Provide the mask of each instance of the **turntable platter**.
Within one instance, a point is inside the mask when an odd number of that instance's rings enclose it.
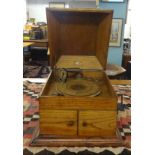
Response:
[[[79,79],[70,79],[65,82],[66,83],[61,82],[57,83],[57,91],[66,96],[96,96],[100,94],[100,90],[98,85],[93,81],[81,78],[77,78]]]

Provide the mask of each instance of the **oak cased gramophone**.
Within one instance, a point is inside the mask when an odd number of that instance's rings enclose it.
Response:
[[[39,129],[32,141],[32,146],[106,146],[116,146],[122,144],[117,129],[116,121],[117,117],[117,98],[115,93],[107,76],[104,71],[107,63],[107,57],[111,27],[113,11],[111,10],[87,9],[66,9],[46,8],[48,31],[48,37],[50,52],[50,63],[52,68],[52,72],[49,76],[47,82],[42,91],[39,98],[39,110],[40,116]]]

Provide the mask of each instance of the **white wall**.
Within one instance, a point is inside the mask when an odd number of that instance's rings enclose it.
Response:
[[[46,22],[46,13],[45,8],[48,7],[49,7],[49,2],[52,2],[53,0],[25,0],[27,1],[27,10],[29,18],[35,18],[36,20],[36,22]],[[73,0],[76,2],[70,2],[70,7],[85,7],[92,8],[96,7],[96,1],[92,0],[88,1],[90,2],[86,2],[80,1],[82,2],[77,2],[77,0]],[[53,1],[64,1],[64,0],[55,0]],[[65,0],[65,1],[69,1],[68,2],[71,0]]]
[[[27,0],[27,10],[29,18],[35,18],[36,20],[36,22],[46,22],[46,15],[45,8],[49,6],[49,2],[52,0]]]
[[[127,12],[128,10],[127,15],[127,20],[125,25],[124,38],[131,38],[131,0],[129,0],[128,7],[128,8]]]
[[[26,7],[26,0],[24,0],[23,5],[23,26],[24,26],[27,20]]]

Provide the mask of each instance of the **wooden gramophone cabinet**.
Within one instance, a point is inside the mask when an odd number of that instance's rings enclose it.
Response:
[[[87,71],[92,70],[91,74],[84,74],[87,76],[98,78],[104,83],[100,86],[102,93],[96,97],[66,96],[61,96],[51,95],[54,89],[55,82],[54,80],[54,73],[52,72],[48,78],[48,80],[39,97],[39,104],[40,120],[38,132],[34,136],[31,145],[34,146],[116,146],[121,145],[121,140],[118,132],[116,123],[117,115],[117,98],[109,80],[104,71],[106,67],[109,42],[113,11],[111,10],[87,9],[66,9],[46,8],[48,31],[48,38],[50,51],[51,65],[53,70],[55,66],[58,68],[79,68]]]

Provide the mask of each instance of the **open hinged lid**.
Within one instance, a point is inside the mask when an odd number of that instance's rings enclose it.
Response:
[[[84,69],[98,69],[105,70],[107,61],[107,56],[110,36],[112,19],[113,11],[111,10],[87,9],[65,9],[47,8],[46,11],[47,17],[48,33],[48,37],[50,52],[50,61],[52,69],[56,65],[61,68],[67,68],[69,67],[74,68],[78,67]]]

